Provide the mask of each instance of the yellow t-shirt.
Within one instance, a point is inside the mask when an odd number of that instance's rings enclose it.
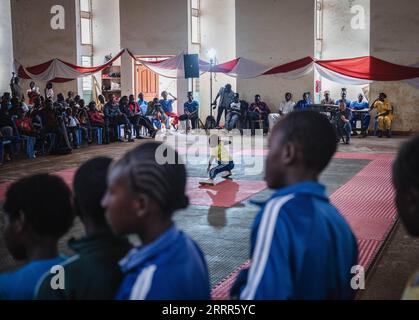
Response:
[[[391,111],[392,109],[391,104],[387,101],[385,100],[384,102],[380,101],[376,101],[373,107],[377,109],[377,114],[386,113],[384,112]]]
[[[223,142],[220,142],[217,147],[213,148],[211,148],[211,155],[217,159],[217,161],[219,161],[223,163],[227,163],[231,161],[232,161],[232,157],[230,155],[226,147],[224,146]]]

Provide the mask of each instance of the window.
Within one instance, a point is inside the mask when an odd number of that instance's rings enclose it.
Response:
[[[80,0],[80,10],[83,12],[89,12],[90,14],[91,10],[91,1],[89,0]]]
[[[92,100],[93,80],[93,76],[86,76],[82,78],[82,85],[83,97],[87,104],[88,103]],[[82,60],[81,62],[83,67],[91,67],[93,63],[93,57],[91,56],[82,56]]]
[[[81,29],[81,44],[84,45],[92,45],[92,23],[91,4],[91,0],[80,0],[80,5]]]
[[[316,0],[316,40],[322,40],[323,38],[323,0]]]
[[[81,41],[83,45],[91,45],[92,43],[91,24],[91,19],[81,18]]]
[[[200,42],[200,0],[191,0],[191,42],[195,44],[199,44]]]

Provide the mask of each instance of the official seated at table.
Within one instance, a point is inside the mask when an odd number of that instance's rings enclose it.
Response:
[[[370,110],[377,109],[377,114],[375,118],[378,123],[378,131],[379,129],[378,136],[382,138],[384,131],[389,139],[391,136],[391,126],[393,118],[393,107],[387,99],[387,95],[384,93],[380,93],[378,99],[371,105]]]
[[[361,120],[361,133],[363,137],[366,137],[367,135],[371,117],[369,113],[369,105],[367,101],[364,98],[363,94],[360,93],[358,96],[358,100],[356,101],[352,101],[349,108],[350,108],[352,112],[351,127],[352,125],[353,134],[357,136],[356,128],[356,124],[358,120]]]
[[[343,102],[345,103],[347,108],[350,108],[351,100],[347,99],[347,92],[346,88],[342,88],[341,97],[341,99],[337,99],[335,102],[335,105],[340,105],[341,102]]]
[[[309,108],[313,104],[310,98],[310,92],[305,92],[303,95],[303,96],[302,100],[298,101],[296,105],[294,106],[294,110],[303,110]]]

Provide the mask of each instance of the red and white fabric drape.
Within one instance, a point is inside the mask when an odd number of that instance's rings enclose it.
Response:
[[[123,50],[113,58],[104,64],[96,67],[85,67],[79,66],[57,59],[53,59],[42,64],[26,68],[17,61],[15,59],[15,70],[18,76],[23,79],[29,79],[48,82],[63,83],[82,77],[94,74],[101,71],[114,63],[117,59],[121,57],[125,50]]]
[[[199,60],[199,66],[201,74],[211,71],[215,73],[222,73],[233,77],[246,79],[270,75],[276,75],[284,79],[297,79],[305,76],[315,70],[324,78],[343,84],[366,84],[376,81],[396,81],[407,80],[412,85],[419,87],[419,65],[409,66],[398,65],[370,56],[333,60],[316,60],[311,57],[307,57],[271,68],[242,57],[212,66],[204,60]],[[110,65],[117,59],[126,52],[135,60],[154,72],[164,77],[175,79],[185,78],[183,54],[159,61],[149,61],[135,57],[129,50],[124,49],[110,61],[103,65],[95,67],[82,67],[71,64],[57,58],[36,66],[26,68],[16,62],[16,69],[20,78],[57,82],[64,82],[99,72]]]

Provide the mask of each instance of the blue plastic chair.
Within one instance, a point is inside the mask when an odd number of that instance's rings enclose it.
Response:
[[[93,137],[95,141],[98,145],[102,145],[103,143],[103,129],[100,127],[92,127],[92,129]]]
[[[80,128],[79,127],[76,131],[76,140],[77,146],[81,146],[82,144],[82,133]]]
[[[4,162],[4,146],[6,145],[10,145],[12,144],[11,140],[0,140],[0,164],[3,164]]]
[[[36,138],[34,137],[29,136],[21,135],[17,127],[16,122],[17,118],[15,115],[13,118],[12,116],[12,121],[15,133],[18,141],[21,141],[25,143],[26,149],[26,154],[29,159],[34,159],[35,157],[35,152],[34,148],[36,143]]]

